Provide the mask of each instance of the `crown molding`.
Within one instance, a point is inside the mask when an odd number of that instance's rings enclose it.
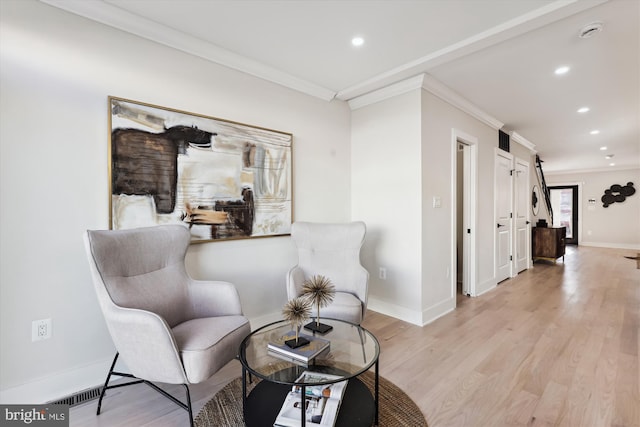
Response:
[[[342,100],[349,100],[422,72],[427,72],[435,67],[457,59],[469,54],[518,36],[611,0],[556,0],[541,7],[484,31],[422,57],[404,64],[337,92],[336,98]]]
[[[46,4],[152,41],[236,70],[324,100],[329,101],[335,98],[336,92],[312,83],[232,52],[210,43],[129,12],[101,0],[39,0]]]
[[[430,75],[426,74],[421,74],[357,97],[348,101],[349,107],[354,110],[406,93],[412,90],[419,89],[426,90],[441,99],[495,129],[498,130],[502,128],[504,124],[465,98],[455,92]]]
[[[422,87],[425,75],[421,74],[410,78],[373,91],[355,98],[348,100],[348,104],[351,110],[355,110],[374,103],[397,96]]]
[[[477,106],[433,77],[427,74],[423,74],[424,78],[422,85],[422,88],[454,106],[491,127],[497,130],[501,129],[505,125],[503,123],[487,113]]]
[[[525,138],[518,134],[517,132],[513,131],[511,134],[511,139],[515,142],[519,144],[528,149],[534,153],[537,153],[536,146]]]
[[[405,80],[434,67],[548,24],[555,21],[603,3],[609,0],[556,0],[528,13],[425,56],[409,62],[379,75],[337,92],[232,52],[213,44],[129,12],[103,0],[40,0],[38,1],[164,45],[193,55],[218,64],[306,94],[327,101],[335,99],[346,101],[356,98]]]

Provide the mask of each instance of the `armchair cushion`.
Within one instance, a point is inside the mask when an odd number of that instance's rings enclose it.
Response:
[[[189,320],[178,325],[172,329],[180,354],[186,375],[190,383],[199,383],[209,378],[230,360],[236,357],[239,345],[236,345],[250,333],[249,324],[244,316],[221,316]]]
[[[333,300],[331,304],[320,309],[320,316],[326,318],[338,319],[347,321],[352,323],[359,324],[362,322],[362,302],[357,297],[352,294],[344,292],[336,292]]]

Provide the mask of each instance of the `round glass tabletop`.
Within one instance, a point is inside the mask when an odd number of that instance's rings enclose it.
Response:
[[[299,334],[311,337],[329,341],[329,347],[314,358],[306,363],[287,356],[273,349],[274,346],[282,346],[285,340],[295,335],[289,322],[282,320],[264,326],[252,332],[242,343],[240,347],[240,360],[244,368],[253,375],[270,382],[284,384],[294,384],[302,371],[315,370],[339,376],[343,379],[349,379],[357,376],[368,370],[377,360],[379,356],[379,344],[375,336],[361,326],[347,322],[338,320],[321,318],[319,322],[332,326],[331,330],[323,335],[303,328]],[[305,347],[300,347],[300,351],[304,353]]]

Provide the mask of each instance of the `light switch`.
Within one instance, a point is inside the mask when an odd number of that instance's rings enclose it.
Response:
[[[437,196],[434,196],[433,199],[433,207],[436,208],[441,208],[441,197]]]

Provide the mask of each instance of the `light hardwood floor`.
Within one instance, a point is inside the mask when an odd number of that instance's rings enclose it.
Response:
[[[422,410],[430,427],[449,426],[629,426],[640,427],[640,372],[638,350],[640,335],[640,274],[635,261],[627,259],[623,255],[634,255],[633,251],[585,247],[568,247],[564,263],[536,263],[534,268],[502,283],[496,289],[476,298],[459,297],[457,310],[422,328],[372,311],[367,314],[364,326],[377,336],[381,346],[380,367],[381,375],[403,388]],[[71,426],[188,426],[186,412],[144,385],[137,385],[110,392],[103,402],[103,414],[95,416],[96,400],[71,409]],[[241,372],[239,362],[233,361],[207,382],[191,387],[195,415],[213,394]],[[182,387],[170,386],[166,388],[182,397]]]

